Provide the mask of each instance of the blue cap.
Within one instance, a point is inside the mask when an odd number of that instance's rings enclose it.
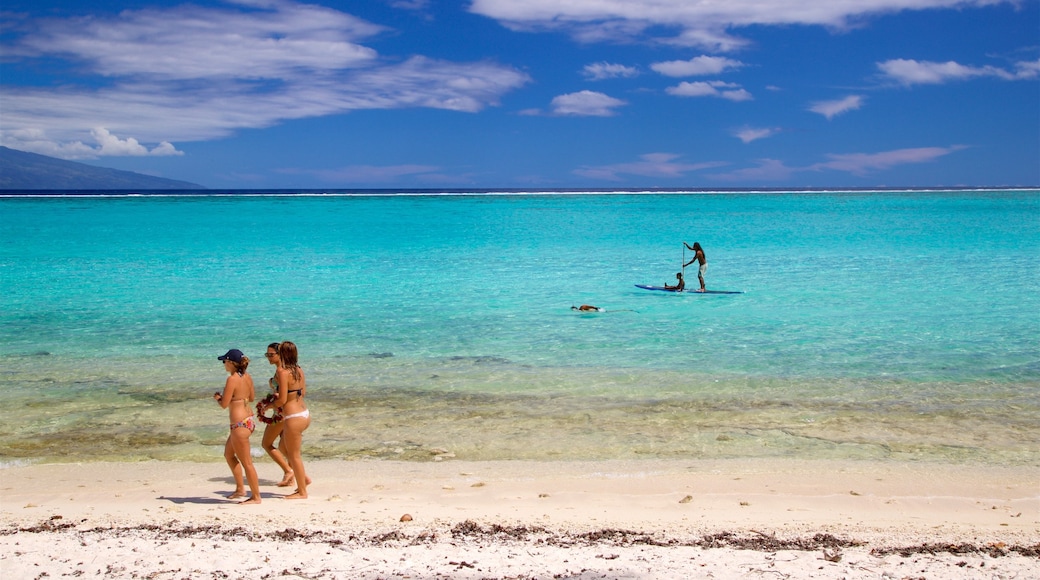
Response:
[[[230,360],[236,363],[242,362],[244,355],[241,350],[235,349],[230,349],[225,355],[216,357],[221,361]]]

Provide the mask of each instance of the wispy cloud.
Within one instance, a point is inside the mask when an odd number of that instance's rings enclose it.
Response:
[[[722,165],[722,163],[716,162],[694,164],[675,162],[680,156],[675,154],[665,153],[653,153],[640,156],[640,161],[633,162],[598,166],[588,166],[577,169],[572,173],[588,178],[615,181],[622,180],[621,175],[633,175],[642,177],[661,178],[673,178],[682,177],[688,173]]]
[[[412,164],[384,165],[362,165],[358,164],[335,168],[320,169],[284,168],[274,169],[275,173],[292,176],[304,175],[313,177],[328,186],[337,187],[355,187],[359,185],[370,185],[374,187],[382,187],[392,183],[410,183],[416,186],[439,186],[452,185],[457,186],[473,183],[473,175],[465,173],[447,173],[441,167],[434,165]],[[236,175],[232,177],[235,181],[264,180],[267,176],[248,176]]]
[[[385,29],[334,9],[284,0],[258,2],[243,0],[215,8],[187,5],[162,9],[128,10],[111,17],[48,19],[5,45],[6,59],[66,58],[86,64],[85,71],[97,75],[78,87],[73,80],[58,88],[5,88],[1,142],[16,148],[64,157],[140,154],[129,142],[154,144],[149,152],[170,150],[173,142],[221,138],[241,129],[267,127],[287,120],[338,114],[354,110],[426,107],[473,113],[497,104],[500,96],[529,82],[529,76],[511,67],[489,62],[458,63],[415,56],[402,61],[384,58],[359,42],[383,33]],[[124,146],[88,147],[80,143],[98,126],[121,136]]]
[[[376,51],[356,43],[381,33],[386,29],[333,9],[279,0],[225,8],[211,8],[191,5],[123,12],[112,18],[86,17],[43,21],[37,31],[21,39],[14,50],[22,56],[70,55],[101,76],[145,78],[153,80],[176,79],[287,79],[320,72],[334,72],[369,64],[377,57]]]
[[[676,86],[667,88],[666,92],[671,95],[685,97],[703,97],[707,96],[723,98],[733,101],[745,101],[752,100],[753,96],[737,84],[720,81],[712,81],[706,82],[699,81],[695,82],[683,82]]]
[[[429,0],[386,0],[391,7],[409,10],[422,10],[428,7],[429,3]]]
[[[760,128],[744,127],[737,130],[732,134],[746,144],[757,140],[770,137],[780,132],[780,128]]]
[[[558,0],[472,0],[471,11],[497,20],[511,29],[528,31],[563,30],[584,42],[624,41],[637,37],[652,36],[665,43],[699,47],[716,52],[732,51],[746,46],[748,41],[730,34],[731,29],[759,26],[817,25],[833,29],[845,29],[865,18],[895,12],[947,8],[958,9],[974,6],[986,6],[998,3],[1015,3],[1015,0],[859,0],[855,2],[837,2],[830,0],[728,0],[724,2],[689,0],[571,0],[563,3]],[[679,33],[669,36],[659,36],[663,32],[679,29]]]
[[[738,169],[730,172],[713,174],[707,176],[718,181],[733,182],[781,182],[787,180],[800,169],[787,167],[782,161],[771,159],[762,159],[756,161],[754,167]]]
[[[832,154],[828,155],[829,161],[813,165],[807,169],[818,170],[827,169],[847,172],[856,175],[863,175],[869,172],[888,169],[899,165],[924,163],[933,161],[951,153],[964,149],[964,145],[950,147],[933,147],[911,148],[875,153]]]
[[[911,148],[872,153],[827,154],[828,161],[802,167],[792,167],[777,159],[757,159],[755,166],[737,169],[722,173],[709,174],[708,177],[720,181],[739,183],[756,182],[784,182],[801,172],[830,170],[849,173],[858,176],[864,176],[873,172],[884,171],[898,166],[927,163],[965,148],[963,145],[949,147],[933,147]]]
[[[625,105],[625,101],[614,98],[599,92],[584,90],[579,92],[566,94],[555,97],[551,103],[551,111],[553,115],[570,116],[612,116],[616,114],[615,109]]]
[[[688,60],[668,61],[651,64],[651,69],[663,75],[671,77],[686,77],[691,76],[714,75],[744,66],[742,62],[723,57],[715,57],[703,55]]]
[[[850,111],[859,109],[863,105],[864,97],[857,95],[851,95],[838,100],[819,101],[812,103],[808,110],[823,115],[829,120],[834,117]]]
[[[1008,81],[1037,79],[1040,74],[1040,61],[1021,61],[1015,64],[1014,71],[991,66],[982,67],[963,65],[953,61],[942,62],[920,61],[909,59],[894,59],[876,63],[883,75],[903,85],[928,84],[941,84],[981,77],[990,77]]]
[[[354,165],[341,168],[312,171],[289,171],[283,170],[284,173],[308,173],[316,176],[323,181],[333,183],[388,183],[396,181],[403,177],[410,177],[436,175],[440,168],[436,166],[412,164],[382,166],[368,165]]]
[[[603,62],[586,65],[583,70],[583,74],[587,79],[595,81],[604,80],[614,78],[629,78],[638,76],[640,71],[636,68],[623,65]]]

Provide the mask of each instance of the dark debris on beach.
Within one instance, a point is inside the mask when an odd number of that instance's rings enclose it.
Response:
[[[1040,543],[1032,546],[1008,545],[1002,542],[996,542],[981,546],[965,543],[956,544],[948,543],[931,544],[931,543],[913,546],[901,547],[875,548],[871,550],[871,554],[877,556],[883,556],[896,553],[904,557],[920,554],[936,555],[945,553],[957,555],[966,555],[985,554],[994,558],[1008,556],[1014,553],[1027,557],[1040,559]]]
[[[529,543],[558,547],[598,545],[625,547],[644,545],[663,547],[682,546],[709,549],[724,548],[768,552],[784,550],[805,551],[830,550],[865,546],[865,542],[840,538],[822,533],[800,538],[781,538],[760,532],[751,535],[723,532],[687,539],[657,537],[653,534],[633,530],[609,529],[580,533],[558,532],[539,526],[504,526],[496,524],[485,526],[471,520],[466,520],[453,526],[446,534],[452,541],[479,542],[489,541]],[[163,524],[144,524],[133,526],[85,527],[87,519],[75,523],[56,515],[34,525],[0,528],[0,535],[53,533],[103,534],[121,536],[144,532],[159,538],[244,539],[251,541],[295,541],[340,546],[351,543],[385,547],[429,544],[441,541],[439,532],[425,529],[414,535],[397,529],[365,537],[354,534],[343,535],[326,531],[305,531],[292,528],[270,532],[262,532],[240,527],[225,527],[217,525],[183,525],[176,521]],[[927,543],[916,545],[872,548],[870,554],[876,556],[896,554],[905,557],[922,554],[987,555],[994,558],[1016,555],[1040,559],[1040,543],[1033,545],[1010,545],[1003,542],[994,542],[983,545],[964,543]]]

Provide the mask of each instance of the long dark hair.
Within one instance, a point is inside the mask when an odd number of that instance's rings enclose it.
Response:
[[[285,341],[277,345],[277,349],[282,366],[291,372],[294,380],[300,380],[300,368],[298,362],[298,350],[295,344],[289,341]]]

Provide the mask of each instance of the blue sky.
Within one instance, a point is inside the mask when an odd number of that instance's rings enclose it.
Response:
[[[0,65],[0,144],[16,149],[223,188],[514,188],[1040,186],[1040,0],[985,0],[387,0],[298,2],[289,0],[128,0],[3,0]]]

